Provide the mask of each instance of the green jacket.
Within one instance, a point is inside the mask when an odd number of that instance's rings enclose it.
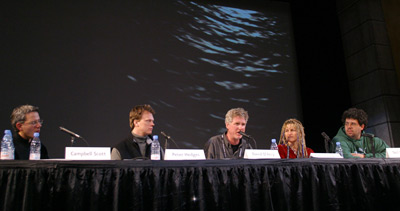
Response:
[[[335,137],[332,140],[336,147],[336,142],[340,142],[343,150],[343,154],[344,158],[359,158],[357,157],[353,156],[350,154],[356,152],[358,153],[365,154],[365,158],[369,158],[373,157],[372,148],[370,138],[362,136],[361,137],[360,139],[356,140],[351,138],[346,135],[345,130],[343,125],[339,130]],[[389,146],[381,139],[377,137],[373,137],[373,141],[375,145],[375,157],[378,158],[385,158],[386,156],[386,150]]]

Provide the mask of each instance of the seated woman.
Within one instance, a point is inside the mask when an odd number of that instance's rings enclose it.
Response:
[[[314,152],[311,148],[307,148],[305,138],[304,128],[301,122],[295,119],[289,119],[284,122],[282,127],[280,140],[278,147],[278,151],[282,159],[288,158],[309,158],[310,154]],[[289,154],[287,153],[289,148]]]

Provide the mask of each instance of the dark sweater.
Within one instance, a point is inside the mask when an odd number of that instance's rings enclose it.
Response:
[[[134,142],[134,137],[131,133],[130,136],[125,139],[114,146],[119,152],[120,154],[122,159],[135,159],[139,158],[150,159],[151,153],[151,144],[146,144],[145,153],[143,156],[141,152],[140,148],[137,142],[135,140]],[[150,140],[153,137],[149,136]]]
[[[13,141],[15,148],[15,160],[29,160],[30,148],[30,141],[22,138],[18,133],[14,136],[13,137]],[[46,148],[44,144],[41,141],[41,159],[49,159],[48,153]]]

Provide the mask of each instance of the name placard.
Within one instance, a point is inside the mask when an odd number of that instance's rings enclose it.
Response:
[[[111,158],[110,149],[111,151],[110,147],[66,147],[65,150],[65,159],[68,160],[110,160]]]
[[[340,154],[334,153],[311,153],[310,156],[312,158],[344,158],[339,155]]]
[[[280,154],[279,156],[278,150],[274,150],[258,149],[246,149],[245,151],[244,158],[247,159],[281,159]]]
[[[204,150],[200,149],[166,149],[165,152],[164,160],[203,160],[207,159],[205,157]]]
[[[386,148],[386,158],[400,158],[400,148]]]

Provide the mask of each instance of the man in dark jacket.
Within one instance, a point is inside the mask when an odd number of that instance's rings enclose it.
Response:
[[[150,105],[139,105],[132,108],[129,115],[129,118],[131,130],[131,134],[125,139],[113,147],[111,154],[111,160],[136,159],[138,158],[143,159],[149,159],[151,155],[152,132],[154,125],[154,116],[155,112]],[[161,149],[161,157],[163,156],[163,152]]]
[[[375,149],[375,157],[380,158],[384,158],[386,155],[386,149],[388,146],[383,140],[370,134],[366,136],[364,130],[368,122],[368,117],[365,111],[361,109],[354,108],[350,108],[344,112],[342,117],[342,121],[344,125],[339,130],[337,134],[333,139],[333,143],[340,142],[343,150],[343,154],[344,158],[369,158],[373,157],[373,152]]]
[[[243,158],[245,149],[252,149],[251,145],[245,140],[239,132],[245,132],[246,125],[249,117],[248,112],[241,108],[235,108],[228,111],[225,117],[225,122],[227,130],[225,133],[211,137],[205,145],[204,148],[205,154],[207,159],[220,159],[239,158]]]

